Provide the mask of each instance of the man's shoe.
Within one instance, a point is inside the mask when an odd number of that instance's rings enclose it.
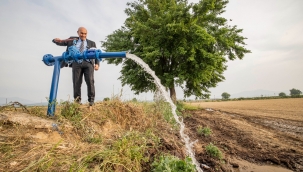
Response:
[[[89,102],[89,106],[93,106],[94,104],[94,102]]]

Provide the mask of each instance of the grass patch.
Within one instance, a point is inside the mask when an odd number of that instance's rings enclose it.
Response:
[[[186,157],[185,160],[182,160],[174,156],[170,155],[165,155],[167,156],[162,155],[152,163],[152,171],[155,172],[164,172],[162,171],[171,172],[195,172],[196,170],[194,165],[192,164],[191,159],[192,158]]]
[[[127,132],[124,136],[116,141],[110,146],[104,150],[95,152],[85,157],[84,159],[79,167],[85,166],[89,166],[102,171],[142,171],[142,165],[150,160],[150,157],[145,152],[151,147],[147,145],[155,145],[155,146],[159,144],[159,139],[152,134],[148,133],[143,134],[138,132]]]
[[[218,158],[220,161],[223,157],[222,152],[217,148],[219,147],[217,147],[211,143],[210,144],[206,146],[206,152],[211,156],[215,158]]]
[[[195,105],[193,105],[186,103],[184,103],[184,109],[187,110],[198,110],[201,108]]]
[[[210,136],[212,132],[212,130],[208,127],[203,127],[202,129],[202,126],[198,126],[197,131],[198,135],[203,136]]]

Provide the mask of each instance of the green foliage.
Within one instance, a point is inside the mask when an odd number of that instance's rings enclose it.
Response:
[[[109,101],[111,99],[107,97],[102,100],[104,101]]]
[[[135,98],[132,99],[133,102],[137,102],[137,99]]]
[[[42,117],[46,116],[45,111],[41,106],[39,107],[40,106],[36,106],[29,108],[29,113],[36,116]]]
[[[203,127],[201,126],[200,125],[197,129],[197,131],[198,135],[202,136],[202,135],[206,136],[210,136],[212,132],[212,130],[208,127],[201,128]]]
[[[88,166],[91,164],[96,165],[102,171],[115,171],[115,169],[119,169],[123,171],[142,171],[141,163],[147,162],[150,158],[145,153],[148,148],[148,143],[155,146],[159,144],[159,140],[156,136],[149,132],[143,134],[136,132],[128,132],[121,138],[116,141],[109,147],[105,150],[101,150],[93,153],[89,155],[84,158],[82,164],[78,167]]]
[[[171,124],[174,125],[176,124],[176,122],[173,116],[172,110],[170,104],[162,100],[159,100],[155,102],[155,105],[156,111],[160,112],[163,116],[166,121]]]
[[[76,103],[69,101],[64,101],[60,103],[61,111],[60,110],[60,115],[67,119],[71,121],[75,127],[80,128],[81,126],[80,122],[82,118],[82,111],[81,113],[79,106],[81,106],[77,103]]]
[[[221,94],[222,98],[222,99],[226,100],[230,98],[231,95],[229,93],[225,92]]]
[[[294,88],[290,90],[290,95],[293,96],[298,96],[302,94],[303,93],[299,90]]]
[[[279,94],[280,97],[285,97],[287,95],[283,92],[282,92],[280,93]]]
[[[206,152],[211,156],[215,158],[217,158],[221,160],[223,157],[222,153],[216,146],[211,143],[210,144],[206,146]]]
[[[194,172],[196,171],[195,167],[192,163],[191,158],[187,157],[186,156],[185,160],[181,160],[178,158],[174,156],[169,155],[167,156],[160,156],[159,159],[155,160],[152,165],[152,171],[155,172]]]
[[[110,34],[102,44],[106,51],[124,51],[128,50],[139,57],[153,69],[164,86],[174,93],[175,86],[182,86],[185,98],[193,95],[199,98],[205,98],[209,97],[209,88],[214,87],[220,82],[224,80],[223,72],[226,70],[226,64],[227,60],[242,59],[249,50],[245,49],[244,37],[239,34],[243,31],[235,26],[229,26],[226,19],[221,16],[228,2],[227,0],[207,0],[196,3],[188,3],[188,1],[170,0],[165,1],[161,0],[140,0],[135,2],[131,2],[127,4],[129,6],[125,11],[128,17],[125,22],[124,26]],[[123,86],[128,84],[135,93],[151,91],[155,91],[157,87],[153,83],[153,79],[138,65],[134,61],[118,59],[108,59],[108,63],[118,64],[123,62],[120,79]]]
[[[177,101],[175,105],[176,105],[177,109],[177,111],[181,112],[185,110],[184,106],[185,108],[185,104],[183,102],[179,101]]]

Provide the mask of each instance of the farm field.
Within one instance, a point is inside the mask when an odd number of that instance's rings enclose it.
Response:
[[[190,114],[184,121],[190,134],[191,139],[198,139],[195,149],[197,158],[199,162],[217,163],[207,156],[201,148],[211,143],[217,146],[223,153],[229,164],[235,164],[237,170],[242,172],[251,171],[298,171],[303,171],[303,98],[292,99],[251,100],[236,101],[187,103],[190,105],[200,107],[202,110],[186,111]],[[208,137],[200,136],[196,133],[197,126],[206,127],[212,129],[212,135]]]
[[[203,108],[212,108],[218,110],[225,111],[231,113],[235,113],[244,114],[248,116],[252,116],[269,117],[285,119],[292,120],[303,121],[303,98],[293,98],[291,99],[278,99],[256,100],[252,100],[232,101],[214,102],[210,102],[190,103],[193,105],[197,105]]]

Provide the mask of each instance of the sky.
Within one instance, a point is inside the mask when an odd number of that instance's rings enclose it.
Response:
[[[65,51],[65,47],[57,46],[50,41],[55,38],[63,39],[72,36],[77,36],[78,27],[83,26],[87,28],[88,32],[87,38],[96,42],[97,48],[102,49],[100,41],[104,41],[107,36],[122,26],[127,16],[124,12],[127,3],[135,0],[65,0],[61,1],[45,0],[0,0],[0,19],[1,23],[0,40],[0,97],[18,97],[36,102],[45,101],[49,95],[54,66],[46,66],[42,61],[42,57],[46,54],[51,54],[58,57]],[[211,88],[211,96],[220,97],[223,92],[227,92],[232,95],[241,92],[262,89],[280,92],[294,88],[303,91],[303,0],[230,0],[223,17],[229,19],[229,25],[237,25],[238,29],[243,29],[242,36],[246,37],[246,46],[252,53],[246,54],[242,60],[227,61],[228,68],[224,73],[226,80],[218,84],[217,88]],[[99,70],[95,72],[96,100],[102,100],[106,97],[110,97],[120,92],[122,88],[119,78],[121,67],[101,62]],[[57,100],[72,100],[73,96],[71,68],[61,68]],[[124,86],[122,93],[122,99],[131,99],[135,97],[140,100],[152,100],[152,93],[134,95],[128,86]],[[82,101],[87,99],[86,82],[82,86]],[[177,99],[183,99],[183,91],[177,87]],[[189,0],[189,1],[197,4],[198,0]]]

